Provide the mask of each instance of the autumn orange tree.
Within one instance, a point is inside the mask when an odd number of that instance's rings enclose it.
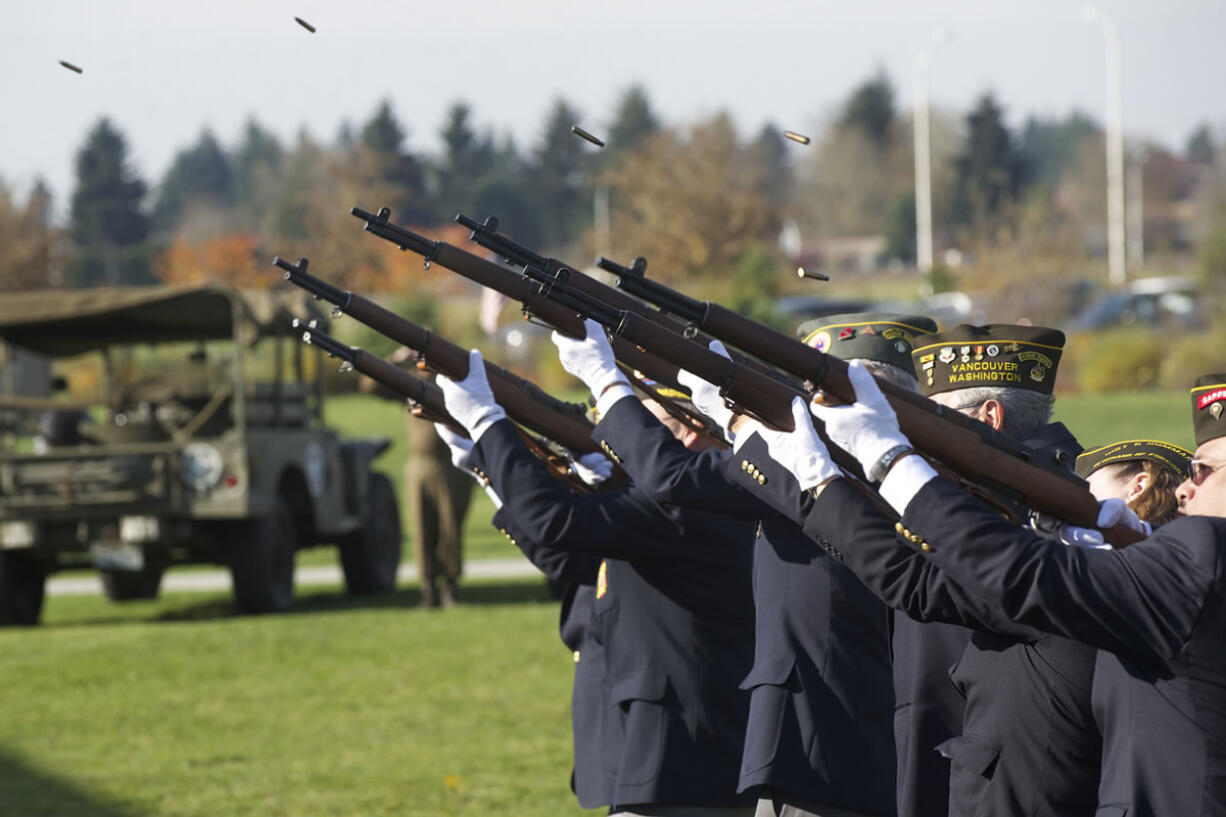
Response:
[[[0,290],[16,290],[47,287],[56,283],[56,271],[63,263],[64,239],[62,232],[49,225],[50,196],[40,181],[33,189],[24,204],[18,204],[7,187],[0,183]]]
[[[644,256],[650,259],[654,275],[675,280],[692,276],[726,273],[749,249],[772,242],[780,229],[778,209],[763,193],[767,168],[759,152],[740,142],[729,115],[721,113],[687,131],[664,130],[645,140],[641,147],[625,154],[602,178],[614,192],[612,247],[615,254]]]

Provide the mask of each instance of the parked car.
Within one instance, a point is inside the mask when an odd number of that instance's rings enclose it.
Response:
[[[1200,287],[1194,279],[1182,276],[1138,279],[1128,283],[1123,290],[1107,294],[1092,303],[1074,317],[1073,329],[1079,331],[1093,331],[1121,327],[1164,328],[1187,330],[1202,328],[1207,321],[1200,302]]]

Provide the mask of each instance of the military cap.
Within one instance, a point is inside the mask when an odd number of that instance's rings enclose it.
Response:
[[[1190,392],[1193,412],[1193,424],[1196,441],[1198,446],[1218,437],[1226,436],[1226,419],[1222,419],[1226,408],[1226,374],[1207,374],[1198,378]]]
[[[890,313],[850,313],[826,317],[822,324],[804,338],[804,342],[812,347],[841,359],[866,359],[895,365],[912,373],[911,348],[915,338],[937,331],[936,323],[928,317]]]
[[[1044,327],[1006,324],[973,325],[961,324],[944,331],[918,338],[912,353],[921,391],[925,395],[976,387],[1021,388],[1051,395],[1065,337],[1061,331]]]
[[[1084,451],[1076,460],[1075,473],[1084,479],[1104,466],[1130,461],[1148,460],[1173,472],[1182,479],[1188,476],[1192,452],[1172,444],[1155,440],[1124,440]]]

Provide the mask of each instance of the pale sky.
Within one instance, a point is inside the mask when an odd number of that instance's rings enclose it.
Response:
[[[23,197],[36,175],[47,177],[62,215],[73,184],[73,159],[90,125],[105,114],[127,135],[134,165],[150,185],[156,183],[178,150],[193,144],[205,125],[230,146],[251,114],[287,142],[305,125],[316,138],[330,142],[345,117],[360,125],[386,96],[410,131],[409,148],[433,152],[447,106],[460,97],[472,105],[477,122],[514,135],[522,150],[536,139],[551,101],[562,95],[585,114],[580,124],[599,136],[604,132],[620,93],[633,82],[643,83],[656,110],[667,123],[687,123],[725,108],[746,135],[768,123],[810,134],[850,90],[882,65],[896,86],[900,107],[911,104],[916,53],[941,26],[952,35],[932,63],[933,102],[964,111],[982,91],[993,89],[1015,126],[1028,114],[1063,115],[1075,107],[1105,118],[1104,37],[1081,19],[1082,2],[1069,0],[578,0],[329,3],[325,0],[111,0],[0,0],[0,176]],[[1226,0],[1108,0],[1099,5],[1115,19],[1122,35],[1124,126],[1129,137],[1145,136],[1179,149],[1194,126],[1206,120],[1226,137],[1226,109],[1221,78],[1226,76]],[[80,76],[59,66],[61,58],[84,68]],[[293,22],[297,15],[318,28],[312,35]]]

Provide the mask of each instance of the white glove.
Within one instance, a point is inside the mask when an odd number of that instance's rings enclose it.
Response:
[[[457,433],[450,427],[442,423],[433,423],[434,427],[438,435],[448,447],[453,466],[473,475],[470,466],[471,455],[474,444],[472,440]]]
[[[794,397],[791,406],[795,427],[794,431],[786,432],[759,426],[754,430],[766,441],[770,455],[796,477],[802,490],[808,490],[843,474],[831,459],[828,449],[814,428],[804,401],[801,397]]]
[[[810,407],[813,414],[824,423],[826,432],[831,441],[857,459],[860,463],[866,476],[872,477],[873,469],[887,452],[901,445],[909,445],[909,441],[900,431],[895,414],[870,373],[858,361],[848,364],[848,375],[856,396],[856,402],[850,405],[828,406],[813,403]]]
[[[477,442],[482,434],[497,421],[506,417],[505,411],[495,401],[487,380],[482,356],[478,350],[474,349],[469,352],[469,370],[467,376],[458,382],[440,374],[437,378],[437,384],[443,392],[445,406],[449,414],[468,431],[473,443]]]
[[[726,438],[731,441],[734,437],[729,428],[734,415],[727,407],[723,398],[719,393],[718,387],[682,368],[678,375],[678,382],[691,391],[691,400],[699,411],[718,423],[724,431]],[[709,349],[724,357],[729,358],[727,351],[719,340],[712,340],[709,345]]]
[[[1143,534],[1147,537],[1152,534],[1152,526],[1138,517],[1127,505],[1124,500],[1115,497],[1099,501],[1100,508],[1096,524],[1104,529],[1120,524]],[[1106,543],[1102,530],[1079,527],[1064,523],[1058,530],[1058,535],[1061,542],[1066,545],[1103,549],[1111,549],[1111,545]]]
[[[589,319],[585,319],[586,338],[582,340],[573,339],[554,331],[551,336],[559,351],[559,358],[565,370],[580,379],[589,389],[594,397],[598,399],[607,387],[619,382],[629,387],[628,381],[616,365],[614,354],[601,325]]]
[[[571,465],[575,473],[585,484],[595,487],[610,477],[613,472],[613,463],[600,452],[590,452],[573,459]]]

